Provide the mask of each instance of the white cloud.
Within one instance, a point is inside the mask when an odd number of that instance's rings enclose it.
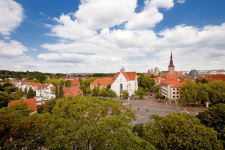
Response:
[[[206,26],[202,28],[197,28],[192,26],[180,25],[170,29],[166,29],[158,33],[160,39],[155,32],[150,30],[122,30],[120,29],[111,31],[107,28],[100,31],[100,33],[92,37],[76,41],[67,42],[61,41],[60,43],[52,44],[44,44],[42,47],[54,52],[37,56],[39,59],[47,61],[54,61],[63,63],[74,62],[74,60],[80,60],[76,63],[84,64],[87,69],[90,66],[99,69],[94,66],[103,66],[103,68],[107,68],[103,62],[112,62],[109,67],[116,69],[108,72],[113,72],[118,71],[121,66],[125,66],[130,70],[142,72],[148,70],[142,70],[147,68],[149,69],[158,66],[160,70],[166,70],[169,63],[169,58],[171,50],[173,51],[174,61],[177,70],[206,69],[215,69],[222,68],[225,63],[225,53],[224,49],[225,45],[224,41],[225,39],[225,24],[218,26]],[[110,57],[114,58],[118,57],[120,59],[113,62]],[[209,59],[212,62],[220,62],[218,63],[209,63]],[[92,62],[92,57],[97,58]],[[103,58],[108,59],[103,61]],[[93,55],[89,55],[90,52]]]
[[[81,4],[79,5],[79,9],[74,15],[77,19],[78,22],[84,26],[91,29],[101,29],[116,26],[114,25],[119,25],[124,22],[128,20],[132,15],[137,5],[137,0],[102,0],[81,0]]]
[[[146,0],[145,3],[145,4],[150,6],[154,6],[158,8],[164,8],[169,9],[173,7],[174,5],[174,4],[173,0]]]
[[[150,6],[146,7],[143,11],[139,13],[135,13],[130,20],[126,23],[125,27],[128,29],[146,29],[152,27],[153,27],[163,19],[163,15],[160,13],[159,13],[157,8],[155,7],[148,7]]]
[[[46,15],[42,12],[39,12],[39,14],[44,16]]]
[[[12,40],[8,43],[3,42],[5,41],[0,40],[0,55],[2,56],[13,57],[21,55],[24,55],[24,52],[27,51],[29,50],[19,42],[14,40]]]
[[[80,24],[75,20],[71,20],[71,19],[70,15],[61,15],[59,19],[55,18],[55,19],[59,24],[52,27],[51,28],[52,33],[48,34],[49,35],[53,36],[57,36],[61,38],[69,39],[74,40],[78,40],[83,38],[87,38],[95,35],[96,33],[96,31],[86,28]]]
[[[177,0],[176,2],[180,3],[184,3],[186,1],[184,0]]]
[[[23,19],[24,18],[23,9],[20,4],[12,0],[0,0],[0,34],[5,35],[10,35],[10,31],[11,32],[19,26]]]
[[[35,48],[31,48],[32,51],[37,51],[37,49]]]

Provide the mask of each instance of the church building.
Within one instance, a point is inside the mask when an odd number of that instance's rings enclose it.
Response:
[[[111,87],[111,89],[117,93],[117,96],[121,97],[123,93],[124,90],[127,90],[129,94],[133,95],[135,94],[135,90],[138,90],[138,87],[137,76],[136,72],[125,72],[125,70],[126,69],[122,68],[119,73],[118,71],[115,77],[116,78],[112,84]]]
[[[172,52],[171,50],[170,62],[168,67],[168,71],[161,71],[160,76],[160,77],[164,77],[167,75],[165,74],[170,74],[177,73],[175,71],[175,67],[173,63]]]

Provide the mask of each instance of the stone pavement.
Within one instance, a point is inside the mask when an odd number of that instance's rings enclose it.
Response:
[[[180,112],[186,114],[188,113],[192,115],[196,115],[200,112],[206,110],[206,108],[188,108],[180,107],[175,104],[167,104],[167,106],[165,102],[157,102],[155,98],[148,98],[147,96],[146,100],[130,100],[129,104],[127,100],[114,99],[114,100],[123,102],[124,104],[125,105],[132,104],[132,106],[126,106],[135,112],[137,118],[136,121],[132,122],[131,124],[145,123],[150,121],[154,121],[149,119],[149,116],[153,114],[157,114],[161,116],[165,116],[171,113]]]

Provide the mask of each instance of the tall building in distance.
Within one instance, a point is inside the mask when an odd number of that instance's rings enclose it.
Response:
[[[170,62],[168,68],[168,72],[171,73],[175,73],[175,67],[173,63],[172,55],[172,51],[171,50]]]
[[[165,77],[167,73],[168,74],[172,74],[177,73],[175,71],[175,67],[173,63],[172,52],[171,50],[170,63],[169,61],[168,71],[161,71],[160,76],[161,77]]]

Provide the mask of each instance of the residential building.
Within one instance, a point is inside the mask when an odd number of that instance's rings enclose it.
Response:
[[[80,90],[79,87],[74,86],[72,87],[65,87],[63,88],[64,96],[65,97],[76,97],[74,96],[82,95],[83,97],[83,91]]]
[[[15,106],[13,105],[20,104],[21,102],[25,102],[28,106],[30,109],[31,110],[36,112],[37,110],[36,98],[30,98],[32,99],[19,100],[15,100],[11,101],[8,103],[8,107],[11,106]]]
[[[181,87],[184,82],[174,81],[165,81],[167,80],[163,81],[160,84],[160,92],[164,97],[165,95],[165,99],[174,100],[179,100],[181,96],[180,91],[179,93],[179,88]]]
[[[72,80],[71,85],[71,87],[76,86],[76,87],[80,86],[80,83],[77,78],[74,78],[74,80]]]
[[[113,85],[111,84],[115,81],[111,78],[107,77],[105,78],[101,78],[94,80],[91,84],[90,82],[90,87],[91,91],[94,87],[94,86],[98,86],[98,83],[101,90],[102,87],[106,87],[105,88],[109,85]]]
[[[156,84],[160,84],[161,82],[165,80],[165,78],[153,78]]]
[[[123,90],[127,90],[131,95],[134,95],[135,94],[135,90],[138,90],[138,87],[137,76],[136,72],[117,72],[117,75],[116,73],[115,79],[111,86],[111,89],[117,93],[117,96],[121,97],[123,93]]]

